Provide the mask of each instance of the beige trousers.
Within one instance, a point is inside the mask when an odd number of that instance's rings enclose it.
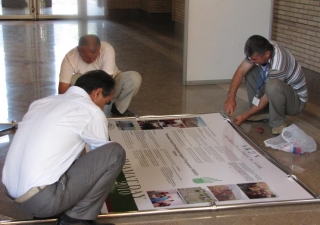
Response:
[[[138,72],[132,71],[129,71],[125,72],[121,72],[114,77],[116,83],[115,90],[115,95],[114,97],[115,101],[115,105],[118,110],[120,113],[124,113],[128,108],[131,102],[132,97],[136,95],[138,92],[141,84],[141,80],[142,80],[141,76]],[[74,74],[72,77],[70,85],[73,86],[78,78],[83,75],[81,74]]]

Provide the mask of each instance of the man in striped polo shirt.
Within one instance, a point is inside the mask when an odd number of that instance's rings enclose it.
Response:
[[[234,118],[234,122],[238,125],[242,124],[246,120],[253,121],[257,121],[269,119],[269,124],[272,128],[272,133],[276,135],[281,133],[283,129],[287,126],[286,115],[296,115],[302,112],[305,107],[308,97],[305,77],[300,64],[289,51],[274,41],[269,41],[264,37],[257,35],[253,35],[246,42],[244,50],[246,57],[238,67],[232,79],[227,97],[224,106],[227,113],[232,117],[236,107],[236,100],[235,102],[236,93],[243,79],[245,79],[249,102],[250,109]]]

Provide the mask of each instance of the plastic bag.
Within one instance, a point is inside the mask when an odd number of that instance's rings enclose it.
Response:
[[[308,152],[312,152],[316,151],[317,147],[317,145],[313,138],[309,136],[303,131],[300,129],[294,124],[293,124],[288,127],[284,128],[281,134],[276,137],[269,139],[265,140],[264,142],[267,147],[270,147],[274,149],[277,149],[288,152],[291,152],[295,154],[303,154]]]

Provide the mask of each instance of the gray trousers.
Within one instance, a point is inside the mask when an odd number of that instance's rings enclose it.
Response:
[[[305,102],[301,101],[299,97],[295,91],[286,83],[278,79],[273,78],[268,80],[265,85],[260,88],[259,95],[259,99],[265,94],[267,95],[269,103],[268,108],[269,106],[269,125],[272,127],[276,127],[280,126],[286,122],[286,115],[296,115],[302,112],[305,107]],[[245,76],[245,80],[248,97],[249,102],[249,106],[252,107],[252,100],[256,94],[259,72],[258,66],[254,66]],[[260,84],[262,80],[262,77],[260,77]],[[264,109],[267,111],[268,109]]]
[[[114,94],[115,103],[116,107],[120,113],[124,113],[128,108],[130,104],[132,97],[136,95],[138,93],[141,83],[142,79],[140,74],[138,72],[132,71],[128,71],[126,72],[122,72],[116,75],[114,79],[115,79],[116,84],[115,89],[115,96]],[[71,81],[70,85],[73,86],[78,78],[83,75],[81,74],[74,74]]]
[[[47,186],[41,191],[25,202],[19,204],[23,209],[31,213],[36,217],[51,217],[65,212],[69,217],[86,220],[95,220],[100,212],[103,204],[111,188],[122,169],[125,161],[126,155],[124,150],[119,143],[111,142],[87,153],[74,162],[68,170],[61,176],[60,180],[53,184]]]

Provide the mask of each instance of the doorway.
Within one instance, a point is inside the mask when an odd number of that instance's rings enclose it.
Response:
[[[0,19],[28,19],[32,20],[43,19],[88,19],[88,18],[93,19],[106,18],[106,0],[0,0]]]

